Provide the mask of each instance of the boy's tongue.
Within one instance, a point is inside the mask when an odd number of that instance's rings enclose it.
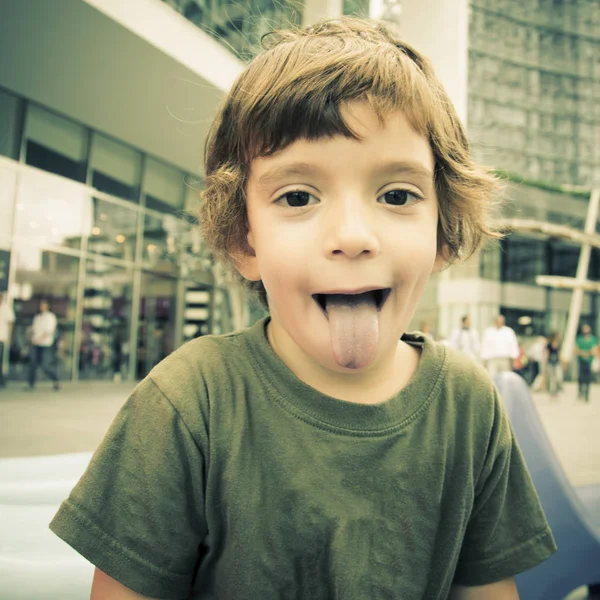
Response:
[[[336,294],[326,295],[326,309],[329,322],[330,334],[334,358],[339,365],[346,368],[359,369],[369,365],[376,353],[379,334],[379,317],[374,292],[368,292],[362,294],[352,295]]]

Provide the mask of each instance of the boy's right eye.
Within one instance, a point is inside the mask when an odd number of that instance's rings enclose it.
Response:
[[[318,202],[316,198],[306,191],[291,191],[284,194],[276,200],[276,203],[293,208],[303,208]]]

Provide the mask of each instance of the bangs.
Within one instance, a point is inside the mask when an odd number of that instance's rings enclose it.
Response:
[[[368,102],[382,124],[389,113],[398,110],[403,112],[417,133],[429,140],[436,109],[441,104],[425,74],[405,50],[389,44],[374,43],[358,38],[350,44],[331,37],[322,39],[307,37],[293,44],[284,43],[276,46],[254,60],[244,78],[243,85],[234,87],[230,105],[235,124],[232,132],[237,140],[240,161],[248,165],[254,158],[272,155],[300,139],[315,140],[337,136],[360,139],[344,119],[343,112],[348,103],[358,101]]]

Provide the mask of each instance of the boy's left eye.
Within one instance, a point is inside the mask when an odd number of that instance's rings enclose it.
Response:
[[[405,189],[394,189],[385,193],[378,198],[378,202],[392,206],[405,206],[419,201],[423,199],[419,194]]]

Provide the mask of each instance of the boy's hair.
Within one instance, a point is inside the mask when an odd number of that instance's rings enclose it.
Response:
[[[208,135],[205,151],[205,181],[199,218],[203,238],[216,259],[233,268],[237,258],[248,252],[247,238],[248,226],[245,195],[250,163],[254,158],[272,155],[300,139],[314,140],[340,135],[353,139],[359,139],[342,117],[343,106],[350,101],[367,101],[382,122],[390,111],[401,110],[417,132],[430,142],[435,162],[435,185],[439,203],[438,248],[449,264],[470,257],[485,241],[501,237],[487,224],[498,182],[489,171],[474,164],[471,160],[467,138],[450,99],[435,75],[430,61],[406,43],[402,42],[390,28],[378,22],[349,17],[323,21],[303,29],[274,32],[263,37],[264,52],[253,59],[226,96]],[[245,282],[250,289],[257,291],[266,306],[266,294],[261,282]]]

